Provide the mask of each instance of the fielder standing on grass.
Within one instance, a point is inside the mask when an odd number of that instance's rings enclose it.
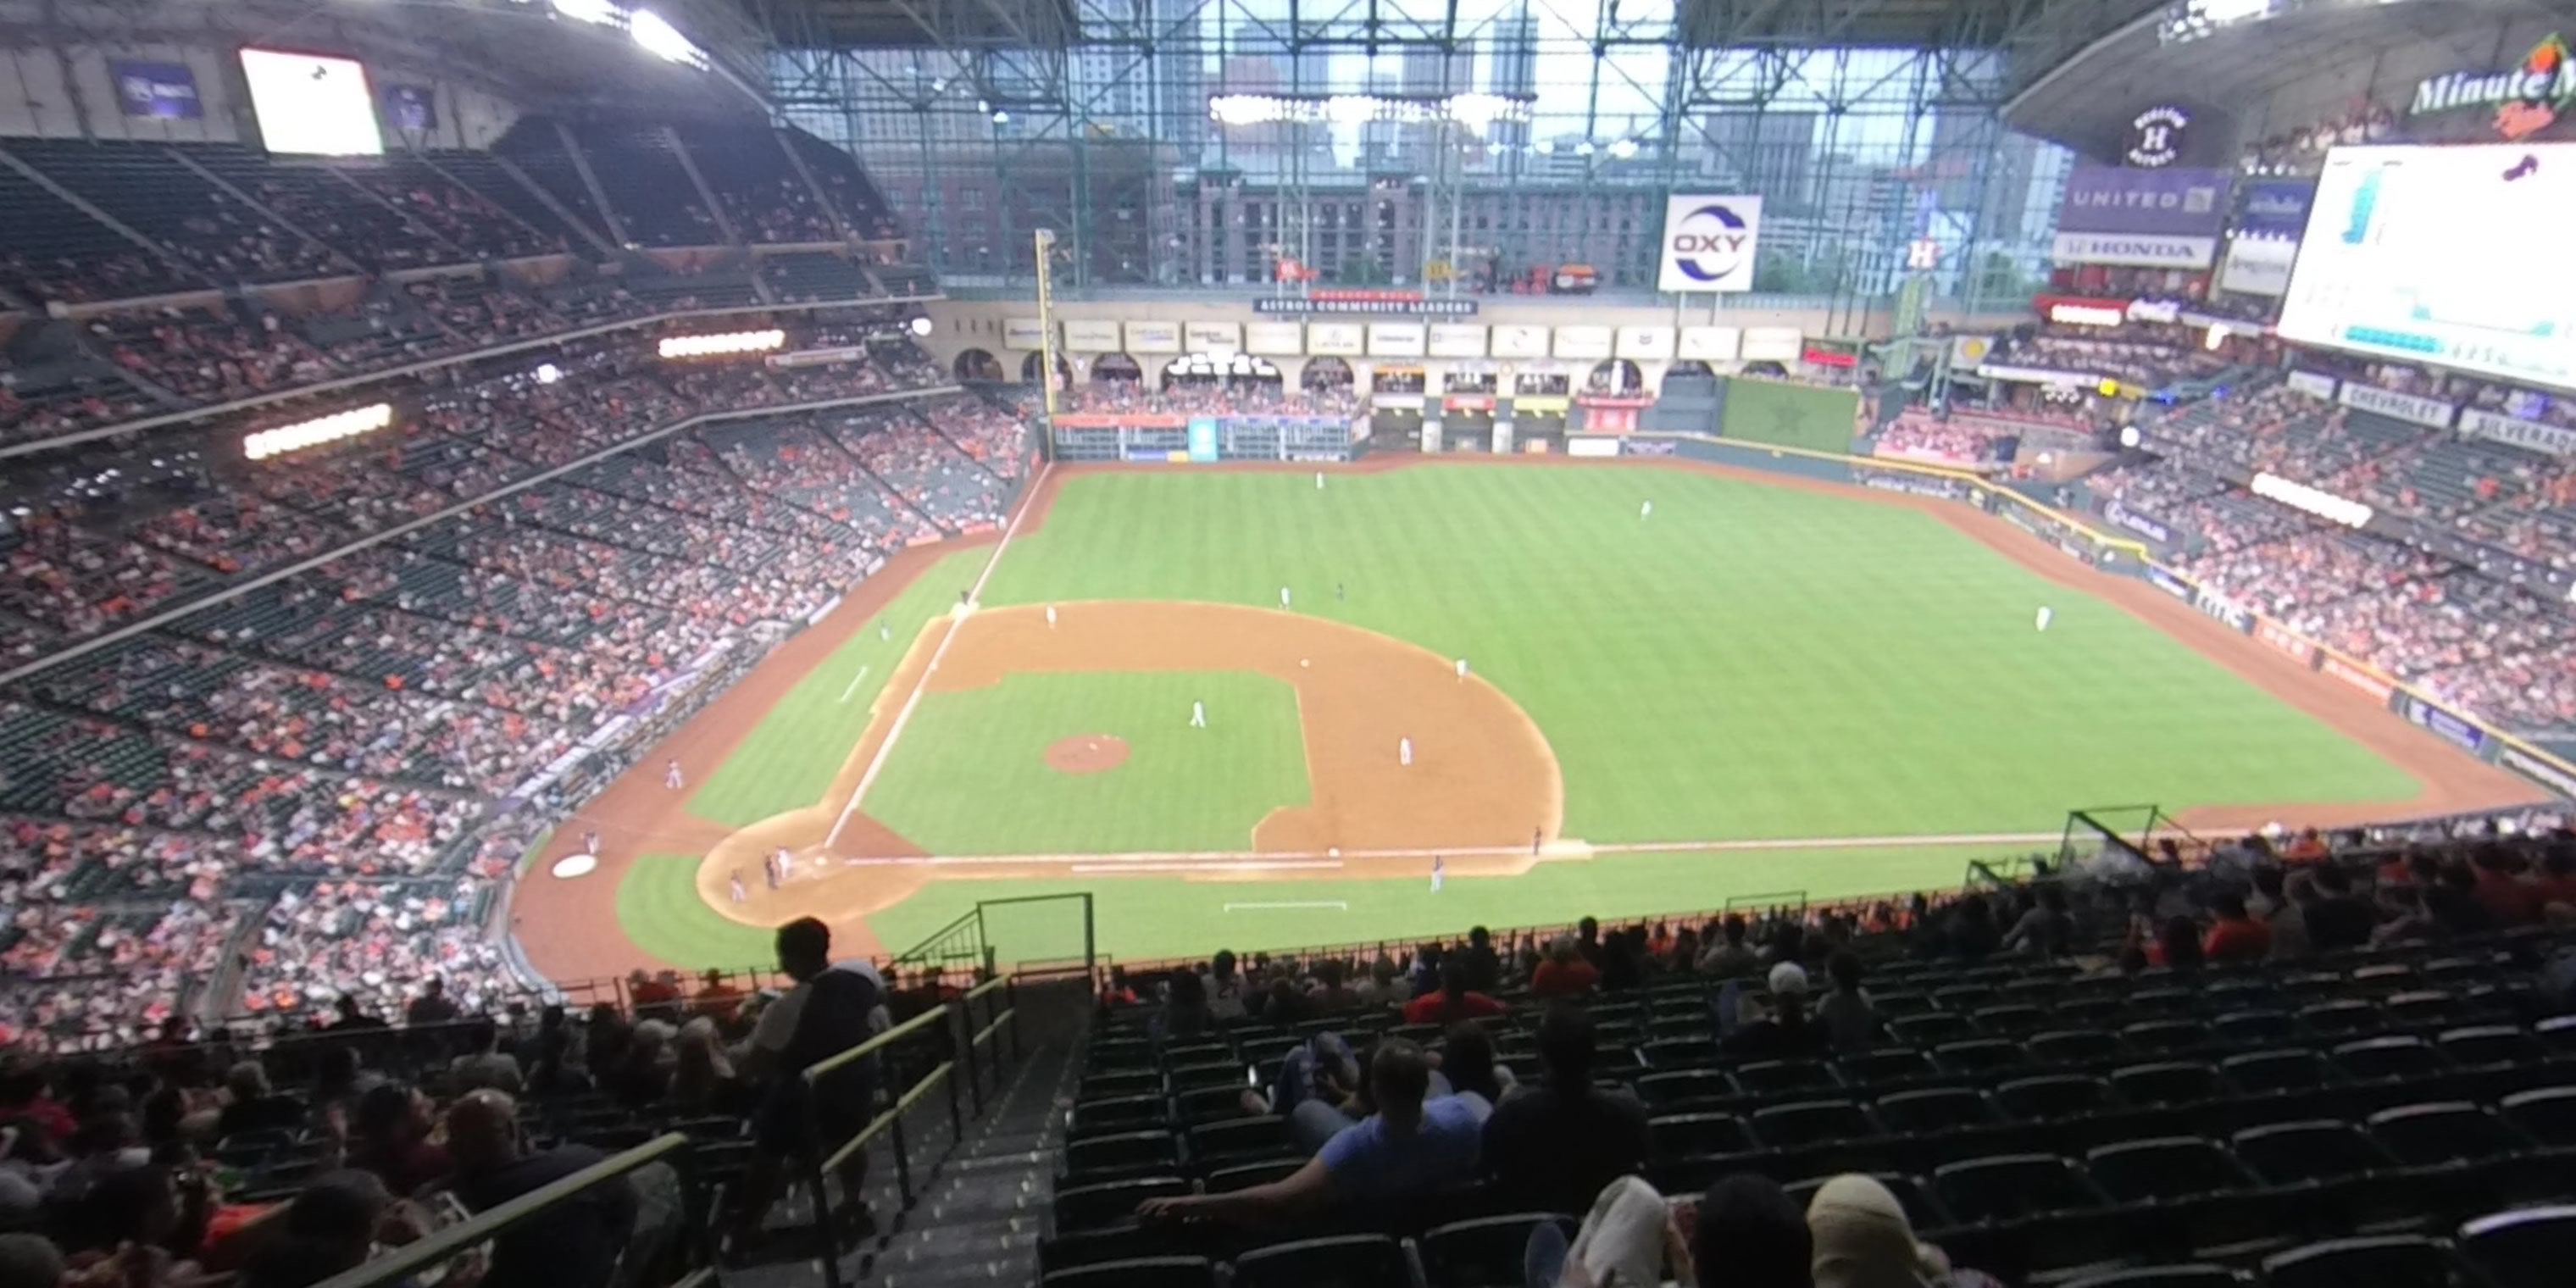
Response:
[[[1205,717],[1203,700],[1193,700],[1192,705],[1192,711],[1189,728],[1206,728],[1207,724]]]
[[[1650,518],[1653,511],[1653,504],[1651,500],[1646,500],[1641,504],[1640,517],[1641,521]]]
[[[1289,586],[1283,585],[1280,589],[1279,594],[1280,606],[1283,611],[1288,611],[1291,607],[1291,592]]]
[[[1319,470],[1314,474],[1315,485],[1317,490],[1325,490],[1325,477],[1323,472]]]
[[[1461,657],[1455,661],[1455,670],[1457,680],[1462,683],[1469,673],[1469,664],[1466,658]]]
[[[1435,894],[1441,891],[1444,881],[1444,856],[1435,855],[1431,868],[1430,879],[1430,891]]]
[[[2041,606],[2037,611],[2035,619],[2035,629],[2043,632],[2048,629],[2053,617],[2053,609],[2048,606]]]

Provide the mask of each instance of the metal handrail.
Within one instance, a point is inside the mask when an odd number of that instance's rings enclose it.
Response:
[[[950,1012],[950,1005],[942,1004],[808,1067],[801,1075],[810,1089],[815,1081],[857,1060],[880,1051],[892,1043],[946,1017]]]
[[[463,1223],[447,1228],[323,1281],[317,1288],[366,1288],[404,1279],[429,1266],[450,1259],[539,1214],[574,1195],[688,1149],[692,1142],[685,1133],[671,1132],[488,1210]]]

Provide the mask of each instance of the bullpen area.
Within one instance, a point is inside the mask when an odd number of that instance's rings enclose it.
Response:
[[[1122,959],[1407,936],[1477,922],[1502,926],[1954,884],[1965,861],[2051,848],[2069,806],[2152,801],[2198,829],[2388,817],[2520,800],[2535,794],[2136,580],[2092,571],[2001,520],[1921,497],[1687,463],[1407,463],[1391,467],[1059,467],[1035,488],[1001,542],[907,553],[821,626],[798,637],[596,802],[568,834],[596,826],[606,841],[592,877],[522,882],[517,913],[531,959],[559,980],[611,973],[644,959],[693,968],[764,960],[768,927],[799,914],[824,916],[851,948],[902,949],[984,898],[1088,889],[1097,896],[1099,948]],[[1060,935],[1023,955],[1070,951]]]

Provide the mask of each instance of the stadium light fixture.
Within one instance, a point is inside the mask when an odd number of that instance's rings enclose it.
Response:
[[[242,443],[245,458],[256,461],[386,428],[392,423],[393,409],[390,403],[379,403],[245,435]]]
[[[539,365],[532,374],[536,383],[542,386],[552,385],[559,382],[563,377],[563,372],[556,364],[549,362]]]
[[[710,65],[707,55],[659,15],[648,9],[637,9],[629,15],[629,34],[637,45],[649,53],[668,62],[703,69]]]
[[[623,26],[624,13],[608,0],[550,0],[550,9],[559,16],[596,25],[609,26]]]
[[[2266,472],[2256,474],[2248,487],[2253,493],[2323,519],[2357,529],[2366,526],[2375,515],[2372,507]]]
[[[916,316],[909,322],[908,327],[912,334],[917,337],[929,337],[936,326],[928,316]]]
[[[665,359],[681,359],[766,352],[784,347],[786,340],[784,329],[665,337],[658,344],[659,356]]]
[[[1580,142],[1575,146],[1574,150],[1577,155],[1587,157],[1592,156],[1596,150],[1594,143],[1588,139]]]
[[[1639,144],[1633,139],[1622,138],[1609,144],[1606,151],[1614,158],[1623,160],[1635,157],[1639,151]]]

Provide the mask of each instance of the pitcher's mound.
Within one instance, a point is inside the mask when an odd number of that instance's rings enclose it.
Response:
[[[1047,747],[1044,754],[1047,765],[1058,772],[1080,774],[1104,772],[1120,765],[1129,757],[1129,746],[1124,740],[1111,735],[1080,735],[1059,740]]]

